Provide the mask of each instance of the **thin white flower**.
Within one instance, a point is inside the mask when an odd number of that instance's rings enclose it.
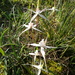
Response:
[[[42,68],[43,70],[43,64],[41,64],[41,61],[39,65],[31,65],[34,67],[38,69],[38,71],[37,75],[40,75],[41,73]]]
[[[24,24],[23,26],[27,27],[26,28],[23,32],[22,30],[22,34],[21,32],[20,35],[18,36],[20,36],[26,31],[32,29],[42,32],[42,31],[34,27],[38,26],[36,24],[34,25],[31,21],[28,25]]]
[[[56,48],[58,47],[46,46],[46,43],[47,41],[43,39],[37,44],[36,43],[28,44],[29,45],[36,46],[46,48]]]
[[[47,20],[48,20],[46,17],[41,14],[41,13],[45,11],[47,9],[39,10],[37,7],[36,11],[34,11],[30,9],[29,10],[33,12],[34,13],[35,13],[31,19],[31,23],[38,15],[41,17]]]
[[[29,54],[34,56],[34,63],[36,59],[36,57],[40,55],[37,49],[34,53],[29,53]]]

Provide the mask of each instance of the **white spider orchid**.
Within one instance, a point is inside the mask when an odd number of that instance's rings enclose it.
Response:
[[[26,31],[32,29],[42,32],[42,31],[34,27],[38,26],[36,24],[34,25],[31,21],[28,25],[24,24],[23,26],[25,26],[27,28],[23,31],[22,32],[19,36],[20,36]]]
[[[29,54],[34,56],[34,63],[36,59],[36,57],[40,55],[37,49],[34,53],[29,53]]]
[[[29,45],[41,47],[46,48],[56,48],[58,47],[46,46],[47,39],[46,38],[45,42],[43,38],[39,43],[39,44],[34,43],[30,44],[27,45]]]
[[[39,8],[37,8],[36,11],[34,11],[30,9],[29,10],[33,12],[34,13],[35,13],[31,19],[31,23],[38,15],[41,17],[47,20],[48,20],[46,17],[41,14],[41,13],[45,11],[47,9],[39,10]]]
[[[38,69],[38,71],[37,75],[40,75],[41,73],[42,68],[43,70],[43,64],[41,64],[41,61],[39,65],[31,65],[34,67]]]
[[[52,10],[53,12],[58,11],[60,11],[54,7],[53,7],[49,9],[45,9],[48,10]]]

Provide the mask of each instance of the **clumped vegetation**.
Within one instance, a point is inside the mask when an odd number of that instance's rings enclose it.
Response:
[[[75,1],[71,0],[1,0],[0,3],[0,75],[39,75],[74,75],[75,73]]]

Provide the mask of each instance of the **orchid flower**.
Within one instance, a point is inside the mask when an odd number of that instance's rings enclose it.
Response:
[[[34,63],[36,59],[37,58],[35,57],[40,55],[37,49],[34,53],[29,53],[29,54],[34,56]]]
[[[30,44],[27,45],[29,45],[41,47],[46,48],[56,48],[58,47],[46,46],[46,43],[47,41],[43,39],[39,42],[39,44],[34,43]]]
[[[28,25],[24,24],[23,26],[25,26],[27,28],[23,31],[22,32],[19,36],[20,36],[25,32],[28,30],[32,29],[42,32],[42,31],[34,27],[38,26],[36,24],[34,25],[31,21]]]
[[[41,64],[41,61],[39,65],[31,65],[34,67],[38,69],[38,71],[37,75],[40,75],[41,73],[42,68],[43,70],[43,64]]]
[[[46,17],[41,14],[41,13],[45,11],[47,9],[39,10],[37,7],[36,11],[34,11],[30,9],[29,10],[33,12],[34,13],[35,13],[31,19],[31,23],[38,15],[41,17],[47,20],[48,20]]]

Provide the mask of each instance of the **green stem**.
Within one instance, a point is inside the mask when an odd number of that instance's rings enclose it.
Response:
[[[37,9],[39,9],[40,4],[39,0],[37,0]]]
[[[54,8],[56,5],[56,0],[54,0]]]

